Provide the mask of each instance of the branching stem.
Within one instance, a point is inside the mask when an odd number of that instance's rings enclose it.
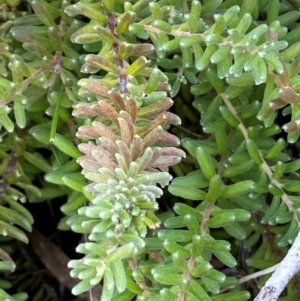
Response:
[[[271,268],[277,268],[273,274],[266,283],[257,296],[253,301],[276,301],[279,297],[282,292],[289,281],[295,274],[299,272],[300,268],[300,235],[299,233],[292,246],[285,257],[281,262],[281,263]],[[238,115],[237,112],[225,94],[220,94],[223,100],[227,107],[239,122],[239,127],[245,139],[249,139],[248,133],[247,129]],[[273,177],[272,171],[270,167],[264,159],[262,154],[260,152],[260,156],[263,162],[261,166],[264,172],[268,177],[271,183],[275,185],[281,189],[282,187],[281,183]],[[299,222],[297,214],[292,202],[287,194],[284,192],[281,198],[291,212],[293,212],[293,216],[299,226]],[[247,276],[245,281],[252,279],[254,274],[256,278],[263,275],[259,272],[248,276]],[[268,270],[267,273],[272,272]],[[265,272],[266,270],[262,271]]]
[[[239,127],[246,141],[249,139],[248,131],[246,127],[243,123],[234,107],[224,93],[222,93],[221,96],[223,100],[227,107],[234,116],[239,122]],[[278,188],[282,189],[282,185],[278,180],[273,177],[273,173],[270,167],[265,160],[261,152],[259,152],[262,162],[261,166],[264,172],[268,177],[271,183],[278,187]],[[288,195],[284,192],[281,198],[288,208],[291,213],[292,211],[294,219],[297,221],[298,225],[300,225],[296,210],[293,206],[293,204]]]

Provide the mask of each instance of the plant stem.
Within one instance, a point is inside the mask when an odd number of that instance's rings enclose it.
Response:
[[[295,274],[299,272],[300,268],[300,232],[294,242],[292,246],[288,252],[285,258],[280,263],[275,271],[265,284],[257,296],[253,301],[276,301],[279,297],[282,292],[289,281]]]

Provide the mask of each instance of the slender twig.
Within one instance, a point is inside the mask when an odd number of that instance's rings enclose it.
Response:
[[[247,282],[251,280],[259,277],[273,272],[277,269],[280,264],[279,263],[275,265],[266,269],[256,272],[241,278],[238,280],[238,284],[241,284]]]
[[[294,242],[292,246],[288,252],[286,256],[277,267],[275,271],[265,284],[257,296],[253,301],[275,301],[277,300],[291,278],[297,274],[300,270],[300,232]]]
[[[203,217],[201,221],[201,227],[200,225],[201,232],[201,236],[204,237],[205,237],[207,229],[206,223],[210,217],[213,209],[214,207],[214,203],[209,203],[206,207],[204,211]]]
[[[289,281],[295,274],[299,272],[300,268],[300,235],[299,233],[292,246],[283,260],[276,266],[273,266],[276,268],[273,274],[266,283],[257,296],[253,301],[276,301],[279,297],[282,292]],[[238,115],[237,112],[225,94],[220,94],[224,102],[228,108],[234,116],[239,122],[239,127],[245,139],[249,139],[248,133],[247,129]],[[278,180],[273,177],[273,173],[270,167],[264,159],[260,152],[260,156],[263,163],[261,165],[264,172],[268,177],[271,183],[275,185],[281,189],[282,185]],[[293,206],[293,204],[289,197],[285,192],[281,197],[282,200],[293,214],[293,218],[299,223],[297,212]],[[255,274],[256,277],[260,276],[262,271]],[[251,275],[247,276],[250,277]]]
[[[93,301],[93,293],[91,289],[89,292],[89,296],[90,300],[88,301]]]
[[[246,127],[243,123],[234,107],[226,96],[225,94],[221,94],[221,96],[228,109],[229,109],[234,116],[239,122],[239,127],[246,141],[249,139],[248,131]],[[270,181],[270,182],[282,190],[282,185],[278,180],[273,177],[273,173],[270,166],[268,165],[260,151],[259,153],[262,161],[263,162],[261,166],[264,172],[268,177]],[[284,191],[281,197],[282,201],[285,203],[289,210],[289,211],[293,213],[293,218],[297,221],[298,225],[300,224],[297,213],[296,209],[293,207],[293,203],[285,192]]]
[[[203,138],[203,136],[194,132],[191,131],[179,125],[172,125],[175,127],[181,130],[182,131],[183,131],[189,134],[198,138]]]
[[[9,182],[7,178],[9,174],[13,172],[15,169],[18,162],[16,151],[15,152],[16,145],[13,145],[11,151],[9,160],[7,166],[2,175],[2,180],[0,183],[0,198],[1,200],[1,196],[4,195],[9,187]],[[19,130],[17,136],[22,139],[25,134],[25,130]]]

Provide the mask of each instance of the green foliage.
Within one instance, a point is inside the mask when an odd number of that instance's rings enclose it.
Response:
[[[2,0],[1,4],[0,47],[0,169],[2,176],[0,184],[0,269],[6,273],[15,271],[13,239],[28,243],[26,231],[31,231],[34,218],[24,202],[38,203],[60,197],[65,200],[60,210],[65,214],[57,226],[61,231],[70,230],[83,234],[85,238],[75,250],[83,257],[68,262],[72,277],[80,280],[71,292],[76,296],[102,283],[101,301],[184,300],[188,301],[249,300],[254,293],[250,287],[241,285],[234,270],[237,266],[249,273],[269,267],[279,262],[298,233],[299,223],[299,176],[300,162],[298,158],[300,127],[299,44],[299,1],[165,0],[104,1],[82,0],[77,1],[47,0],[14,1]],[[15,301],[29,299],[26,293],[8,294],[11,284],[6,280],[0,280],[0,299]],[[287,296],[296,296],[295,287],[289,286]],[[42,290],[34,300],[46,297]],[[261,277],[258,285],[263,285],[267,277]],[[175,176],[167,190],[162,190],[171,180]],[[179,148],[180,141],[185,152]]]

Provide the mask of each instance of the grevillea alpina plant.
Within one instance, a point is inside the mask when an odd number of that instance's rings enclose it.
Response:
[[[93,20],[72,36],[73,41],[84,44],[102,42],[98,53],[86,55],[82,71],[92,73],[104,70],[106,74],[79,81],[79,95],[88,97],[90,103],[77,105],[74,116],[95,118],[92,124],[83,126],[78,131],[78,138],[96,140],[96,144],[83,144],[80,148],[86,155],[78,160],[86,177],[94,182],[87,187],[95,196],[90,205],[79,209],[77,214],[69,219],[68,223],[74,230],[89,234],[89,240],[76,249],[86,255],[83,259],[70,262],[71,275],[83,279],[72,292],[79,293],[90,288],[104,278],[101,300],[122,299],[130,300],[137,293],[137,300],[218,300],[210,294],[218,294],[222,285],[230,285],[230,278],[210,265],[212,255],[232,269],[237,263],[230,253],[230,244],[211,235],[213,229],[223,228],[225,232],[239,240],[245,239],[258,225],[254,221],[249,228],[242,223],[250,220],[252,212],[258,209],[264,213],[263,223],[288,223],[288,233],[278,241],[283,247],[295,237],[298,226],[297,206],[292,195],[298,185],[292,179],[283,179],[284,170],[281,166],[290,159],[280,152],[284,146],[281,142],[270,141],[270,145],[263,144],[259,137],[277,134],[278,127],[273,125],[275,110],[297,101],[297,91],[288,85],[287,75],[288,59],[293,51],[282,52],[282,58],[277,54],[288,46],[288,41],[279,39],[285,35],[283,15],[279,23],[275,20],[276,10],[270,2],[267,24],[255,24],[259,11],[259,3],[247,1],[240,7],[217,1],[166,2],[138,1],[134,4],[103,1],[91,7],[80,2],[66,9],[70,15],[82,14]],[[155,184],[166,185],[170,179],[166,171],[167,166],[178,163],[184,154],[172,148],[157,148],[176,141],[175,137],[166,134],[161,127],[168,123],[178,126],[177,117],[164,113],[172,103],[161,91],[167,91],[166,79],[154,64],[157,55],[157,65],[167,70],[178,69],[176,76],[169,75],[172,86],[170,96],[176,96],[181,83],[187,80],[192,84],[190,90],[193,95],[205,95],[207,102],[201,97],[192,104],[200,111],[203,132],[211,136],[205,140],[183,139],[183,145],[197,162],[199,169],[173,182],[169,189],[171,193],[189,200],[202,201],[196,208],[180,203],[173,207],[178,216],[165,218],[164,229],[159,229],[159,218],[152,212],[157,209],[155,199],[161,195]],[[144,263],[147,252],[147,227],[157,236],[166,252],[158,253],[160,258]],[[292,106],[292,121],[282,127],[288,132],[288,141],[294,143],[300,134],[297,128],[298,107]],[[223,299],[247,300],[250,296],[247,290],[218,295]],[[254,86],[267,85],[261,103],[253,100]],[[223,14],[215,14],[213,25],[208,24],[209,13],[220,7],[224,10]],[[273,197],[270,208],[261,195],[268,191]],[[281,201],[282,211],[273,222],[274,207],[278,208]],[[248,242],[248,246],[254,244],[260,236],[256,234]],[[153,44],[143,43],[139,46],[139,39],[150,39]],[[255,256],[246,261],[255,268]],[[159,89],[161,97],[148,101],[157,93]],[[144,47],[142,57],[135,51]],[[251,205],[251,199],[258,199],[260,203]]]
[[[92,139],[95,143],[86,143],[78,146],[86,155],[78,159],[86,178],[94,182],[86,188],[95,196],[90,205],[81,208],[67,222],[73,230],[88,234],[89,241],[78,246],[77,251],[86,255],[82,259],[71,261],[69,266],[73,268],[71,275],[83,280],[72,290],[76,294],[89,289],[104,278],[102,300],[121,297],[132,299],[134,292],[126,287],[127,280],[135,282],[141,289],[138,299],[160,300],[168,297],[174,299],[209,298],[203,287],[214,294],[219,293],[220,285],[225,279],[225,275],[210,266],[209,259],[213,254],[225,265],[232,267],[237,263],[229,252],[230,247],[227,242],[215,239],[209,234],[211,229],[223,227],[225,231],[238,239],[246,238],[246,231],[233,222],[249,221],[251,214],[246,208],[232,207],[228,202],[253,191],[257,193],[259,189],[253,185],[262,179],[271,181],[270,190],[280,190],[282,184],[275,179],[266,158],[274,158],[273,154],[264,159],[258,150],[255,139],[237,113],[231,102],[241,91],[266,82],[269,68],[279,80],[284,76],[284,66],[275,53],[287,47],[287,41],[277,41],[281,29],[279,23],[262,24],[247,32],[254,17],[245,11],[254,5],[248,4],[241,7],[245,14],[241,15],[238,5],[231,7],[222,15],[216,15],[214,24],[210,27],[197,20],[202,14],[221,5],[209,1],[202,6],[199,1],[192,1],[191,5],[183,6],[187,14],[184,18],[177,14],[176,8],[179,3],[164,7],[162,2],[139,1],[132,5],[128,3],[122,5],[112,2],[104,1],[89,7],[81,2],[65,9],[70,16],[81,14],[91,19],[90,23],[73,34],[72,42],[87,44],[102,41],[98,54],[87,54],[81,72],[96,73],[103,69],[107,74],[79,80],[79,96],[89,98],[89,103],[76,105],[73,115],[77,117],[93,118],[92,124],[80,126],[77,136],[82,139]],[[173,210],[180,216],[167,219],[163,225],[169,230],[155,231],[161,240],[166,251],[173,255],[169,258],[171,266],[153,266],[150,272],[157,284],[171,286],[156,296],[156,285],[147,286],[145,267],[137,263],[147,254],[146,241],[147,227],[153,230],[159,229],[159,218],[152,213],[158,209],[156,199],[162,195],[156,184],[166,185],[171,178],[166,172],[168,166],[179,163],[182,152],[173,148],[177,143],[177,138],[163,131],[162,126],[168,124],[179,125],[177,117],[164,111],[172,104],[166,93],[168,89],[167,78],[146,57],[152,58],[154,49],[159,60],[164,60],[166,55],[177,51],[182,54],[182,66],[179,58],[179,75],[173,86],[180,86],[180,78],[186,76],[193,84],[190,92],[200,95],[211,91],[212,98],[208,108],[201,106],[203,132],[216,134],[203,143],[186,139],[184,145],[193,157],[197,159],[200,169],[181,179],[176,179],[169,190],[174,194],[191,200],[204,200],[197,209],[181,204],[176,204]],[[241,167],[223,165],[229,156],[241,151],[243,145],[249,162]],[[251,126],[256,126],[264,116],[269,117],[264,121],[266,125],[275,113],[258,106],[255,102],[246,104],[254,106],[253,112],[258,112],[258,120]],[[233,126],[242,129],[230,138],[236,140],[229,152],[225,138]],[[234,177],[240,172],[240,168],[246,171],[256,168],[256,173],[237,182]],[[297,218],[288,195],[283,193],[283,204],[293,211],[287,216]],[[127,39],[128,31],[140,39],[151,39],[153,45],[146,43],[138,44],[136,38]],[[215,160],[212,156],[217,154],[223,157],[216,173]],[[194,179],[196,175],[197,189],[189,189],[189,179]],[[242,291],[234,298],[249,299],[248,293]],[[202,71],[207,79],[194,78],[197,71]],[[285,100],[288,93],[284,87],[281,97]],[[220,176],[231,178],[230,182],[222,181]],[[212,143],[213,151],[207,149],[207,142]],[[166,70],[173,64],[166,61]],[[231,85],[228,90],[223,78]],[[140,13],[145,15],[143,20],[139,20]],[[174,229],[187,227],[188,231]],[[201,42],[207,44],[203,51]],[[177,93],[174,87],[171,96]],[[164,21],[170,12],[170,18]],[[208,189],[199,191],[199,187]]]
[[[82,14],[92,19],[91,23],[74,33],[71,38],[73,42],[86,44],[102,41],[98,54],[87,54],[81,72],[94,74],[103,69],[107,74],[100,76],[92,76],[79,81],[79,96],[86,97],[87,102],[76,105],[73,113],[74,117],[85,118],[90,122],[78,128],[77,137],[90,141],[79,145],[79,149],[84,153],[77,161],[82,167],[84,176],[93,182],[85,188],[94,195],[91,203],[79,209],[78,214],[69,218],[67,222],[75,232],[88,233],[88,241],[77,246],[77,252],[85,254],[81,260],[71,260],[68,266],[72,268],[71,275],[83,280],[73,288],[74,295],[90,289],[104,279],[101,300],[110,300],[117,292],[122,293],[126,290],[126,278],[136,272],[139,254],[145,254],[146,241],[144,239],[149,231],[160,228],[160,221],[154,212],[158,210],[157,198],[161,197],[163,193],[157,184],[163,187],[169,183],[171,176],[168,172],[168,167],[179,163],[185,153],[177,147],[180,139],[166,131],[164,127],[170,124],[179,126],[180,120],[175,114],[166,111],[172,106],[173,102],[167,95],[170,89],[167,77],[157,68],[150,65],[151,61],[145,58],[153,53],[155,47],[151,44],[126,41],[126,33],[129,27],[135,20],[139,12],[148,4],[146,0],[134,6],[132,10],[118,13],[113,1],[104,1],[92,8],[80,3],[67,7],[66,12],[71,16]]]

